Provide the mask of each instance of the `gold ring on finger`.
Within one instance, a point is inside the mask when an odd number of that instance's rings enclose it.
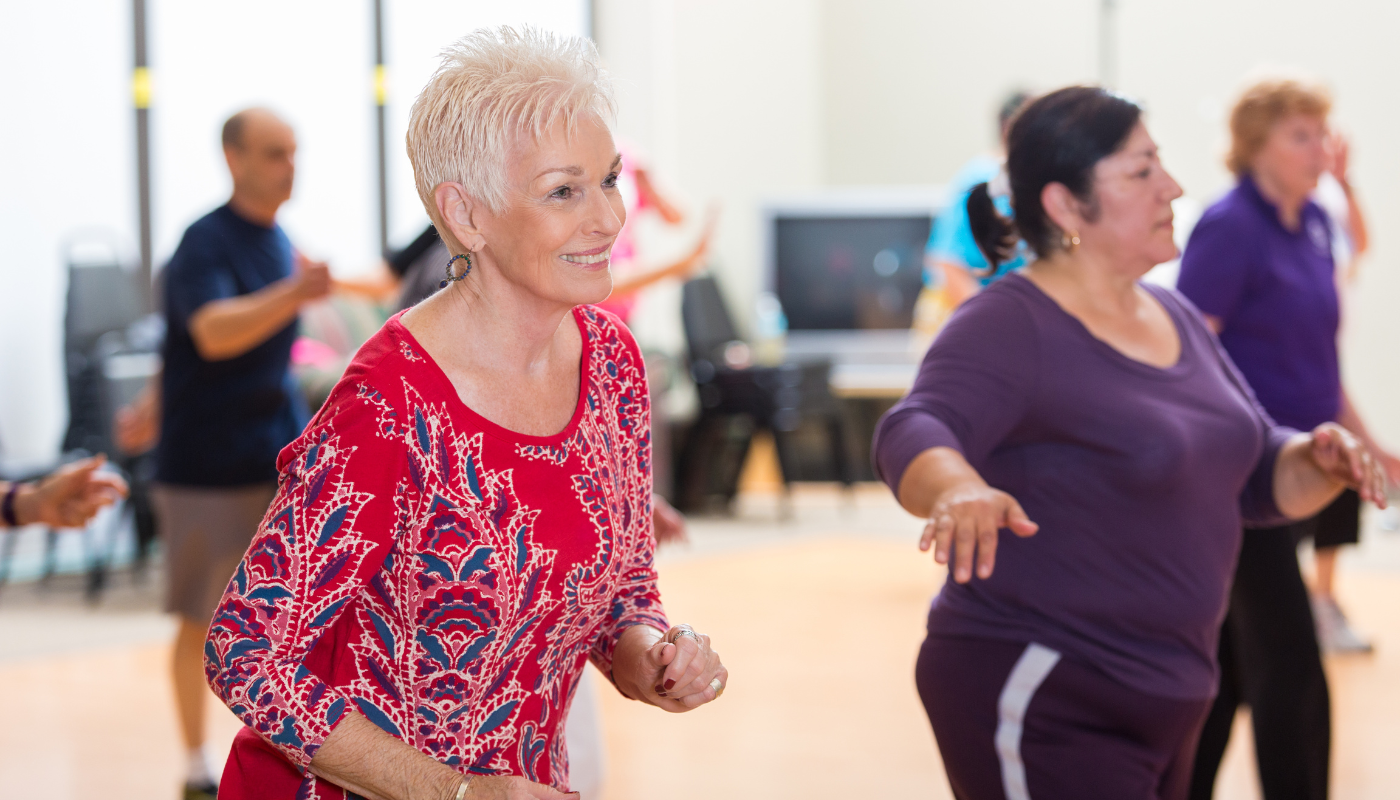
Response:
[[[720,678],[716,677],[711,681],[710,686],[715,692],[715,698],[718,699],[723,694],[725,687]]]

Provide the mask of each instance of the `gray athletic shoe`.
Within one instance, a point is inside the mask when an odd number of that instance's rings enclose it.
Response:
[[[1354,653],[1371,653],[1374,648],[1373,643],[1352,628],[1344,613],[1334,599],[1313,596],[1311,602],[1319,645],[1324,652],[1337,654]]]

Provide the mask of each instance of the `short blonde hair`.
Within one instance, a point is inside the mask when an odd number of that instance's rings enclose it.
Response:
[[[1227,167],[1239,177],[1250,171],[1255,158],[1263,147],[1274,125],[1285,118],[1296,115],[1304,115],[1325,120],[1330,111],[1332,102],[1330,92],[1320,84],[1300,78],[1274,78],[1253,83],[1241,94],[1230,115],[1231,148],[1226,160]]]
[[[411,107],[406,143],[418,193],[432,221],[444,233],[432,193],[443,182],[460,182],[470,196],[486,204],[495,214],[505,210],[507,195],[507,161],[512,147],[525,133],[538,137],[562,120],[571,132],[581,117],[595,115],[606,124],[613,120],[616,108],[611,80],[599,64],[597,49],[588,39],[560,36],[528,26],[517,30],[505,25],[497,29],[479,29],[459,40],[441,53],[441,64]]]

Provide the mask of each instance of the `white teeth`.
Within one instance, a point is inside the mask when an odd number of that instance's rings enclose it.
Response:
[[[610,254],[610,250],[591,256],[571,255],[562,255],[561,258],[567,262],[579,264],[596,264],[608,261]]]

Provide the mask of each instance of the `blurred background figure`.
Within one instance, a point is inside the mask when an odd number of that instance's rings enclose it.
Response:
[[[1238,180],[1237,186],[1207,210],[1193,232],[1182,259],[1178,288],[1197,304],[1270,415],[1281,424],[1304,431],[1334,420],[1356,434],[1393,480],[1400,478],[1400,461],[1377,445],[1347,397],[1341,378],[1337,344],[1340,316],[1332,220],[1311,198],[1328,166],[1328,118],[1332,98],[1323,87],[1294,79],[1269,79],[1248,87],[1239,98],[1230,117],[1231,147],[1227,164]],[[1317,634],[1330,649],[1367,650],[1370,645],[1351,630],[1330,592],[1337,546],[1358,541],[1360,497],[1348,490],[1315,517],[1278,528],[1246,529],[1219,647],[1221,687],[1200,740],[1192,796],[1209,798],[1239,704],[1251,707],[1260,779],[1266,799],[1327,797],[1331,731],[1329,694]],[[1296,544],[1310,536],[1318,549],[1321,584],[1311,603],[1296,559]],[[1338,182],[1346,187],[1345,148],[1336,164]]]
[[[302,431],[308,413],[288,370],[299,310],[307,302],[324,297],[331,287],[328,266],[297,254],[276,220],[278,208],[292,196],[296,142],[292,129],[267,109],[248,109],[231,116],[222,128],[222,145],[234,188],[229,202],[190,225],[166,270],[164,308],[167,319],[155,501],[166,557],[167,588],[166,609],[179,617],[172,668],[180,730],[188,753],[185,800],[213,799],[217,794],[217,778],[204,751],[205,706],[209,692],[204,679],[203,647],[212,613],[276,490],[276,454]]]
[[[127,485],[121,477],[100,470],[106,462],[105,456],[96,456],[66,465],[34,482],[7,482],[0,479],[0,518],[7,529],[33,524],[43,524],[55,527],[78,527],[86,524],[99,511],[127,494]]]
[[[1004,174],[1006,138],[1012,118],[1032,98],[1028,92],[1018,89],[1008,94],[999,106],[997,114],[998,147],[996,152],[980,154],[972,158],[953,178],[948,190],[949,203],[945,210],[935,218],[925,255],[925,289],[915,313],[915,327],[927,335],[934,334],[951,311],[996,279],[1026,263],[1023,253],[1018,250],[1011,260],[992,269],[977,246],[966,209],[969,192],[978,184],[988,184],[999,213],[1011,217],[1013,213]]]

